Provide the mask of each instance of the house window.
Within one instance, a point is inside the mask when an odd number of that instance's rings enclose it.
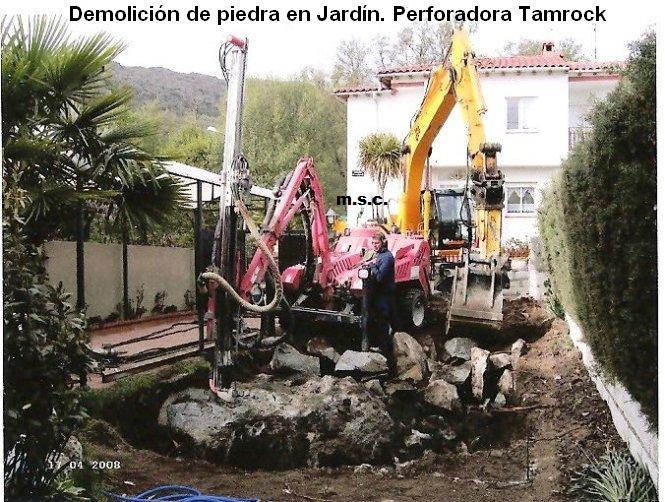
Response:
[[[535,119],[535,107],[536,97],[510,97],[506,98],[507,108],[507,130],[512,131],[531,131],[536,130]]]
[[[507,187],[506,192],[506,207],[507,213],[535,213],[534,187]]]

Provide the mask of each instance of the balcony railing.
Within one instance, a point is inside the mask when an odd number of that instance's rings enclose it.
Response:
[[[568,142],[570,151],[577,143],[588,138],[591,131],[591,127],[569,127]]]

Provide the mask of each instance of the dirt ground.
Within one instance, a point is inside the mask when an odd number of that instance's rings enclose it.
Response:
[[[135,494],[145,489],[165,484],[186,484],[209,494],[259,498],[263,501],[493,501],[498,500],[545,501],[562,499],[561,491],[566,483],[568,472],[583,463],[589,455],[602,453],[608,443],[617,447],[621,442],[613,428],[607,407],[599,397],[580,360],[580,355],[568,339],[566,322],[551,319],[537,303],[527,298],[506,303],[504,327],[501,339],[505,344],[520,336],[529,342],[529,351],[515,367],[517,391],[522,400],[517,411],[494,412],[492,420],[477,410],[467,416],[469,421],[479,420],[488,425],[477,428],[479,436],[446,454],[427,456],[409,466],[366,469],[345,468],[299,469],[276,472],[249,472],[196,460],[161,455],[152,451],[133,448],[111,429],[99,431],[98,439],[86,443],[87,460],[119,460],[120,469],[105,471],[105,482],[117,493]],[[436,327],[428,334],[436,339]]]

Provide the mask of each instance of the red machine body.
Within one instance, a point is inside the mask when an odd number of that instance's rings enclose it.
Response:
[[[311,282],[318,287],[325,304],[330,304],[338,288],[350,291],[353,296],[359,299],[362,294],[362,280],[358,278],[358,268],[364,262],[368,250],[372,249],[371,242],[374,232],[386,230],[377,226],[348,229],[338,239],[334,247],[330,248],[322,189],[311,158],[303,158],[278,189],[274,210],[267,216],[262,229],[262,239],[273,252],[279,240],[294,217],[301,211],[307,211],[309,215],[311,250],[315,258],[314,274]],[[388,247],[395,257],[395,278],[398,289],[402,286],[421,289],[428,298],[431,292],[428,278],[431,268],[429,243],[420,236],[389,233],[387,237]],[[267,271],[267,257],[258,248],[240,282],[240,294],[249,299],[252,288],[262,283]],[[298,264],[287,268],[281,274],[284,290],[291,293],[300,293],[306,272],[306,264]]]

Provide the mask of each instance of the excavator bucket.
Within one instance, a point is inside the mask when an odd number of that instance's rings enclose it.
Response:
[[[501,266],[497,259],[493,258],[488,261],[478,261],[468,260],[464,266],[457,267],[453,276],[450,307],[450,325],[468,325],[475,326],[479,325],[500,330],[503,318],[503,287]]]

